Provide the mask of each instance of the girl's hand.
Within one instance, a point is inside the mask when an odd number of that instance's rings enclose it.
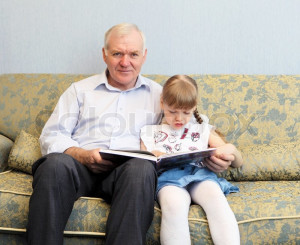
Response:
[[[157,150],[152,151],[152,153],[157,157],[161,156],[162,155],[167,154],[162,152],[161,152]]]

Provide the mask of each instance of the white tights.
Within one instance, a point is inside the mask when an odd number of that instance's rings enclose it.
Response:
[[[191,245],[188,221],[188,214],[191,200],[195,203],[200,205],[205,211],[208,221],[210,231],[214,244],[231,245],[236,245],[240,244],[240,237],[237,222],[224,194],[218,184],[212,181],[205,181],[193,185],[189,190],[173,186],[166,186],[161,189],[158,194],[158,200],[160,204],[162,212],[162,216],[160,238],[161,245]]]

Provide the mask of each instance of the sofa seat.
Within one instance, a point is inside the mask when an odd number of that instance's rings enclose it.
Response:
[[[299,241],[300,227],[300,181],[245,181],[243,182],[234,182],[240,189],[240,193],[233,193],[228,196],[228,200],[232,209],[236,216],[241,234],[243,242],[259,241],[260,236],[269,236],[268,244],[283,244],[292,240]],[[1,201],[0,216],[0,226],[1,236],[14,240],[16,244],[23,244],[23,240],[19,243],[15,235],[24,236],[27,222],[29,200],[32,190],[31,186],[32,176],[28,174],[12,170],[1,173],[0,184],[0,197]],[[87,238],[90,242],[85,244],[102,244],[105,234],[105,226],[109,210],[109,205],[100,198],[81,197],[77,200],[65,230],[66,242],[70,244],[81,237]],[[190,227],[193,244],[199,244],[200,239],[204,244],[212,244],[208,227],[206,216],[201,207],[192,204],[189,215]],[[148,232],[148,244],[159,244],[160,209],[156,203],[155,212],[155,217],[151,226]]]

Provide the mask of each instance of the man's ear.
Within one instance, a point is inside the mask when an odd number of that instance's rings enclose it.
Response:
[[[143,56],[143,65],[146,60],[147,54],[147,50],[146,48]]]
[[[104,62],[106,63],[107,56],[106,53],[104,46],[102,49],[102,54]]]

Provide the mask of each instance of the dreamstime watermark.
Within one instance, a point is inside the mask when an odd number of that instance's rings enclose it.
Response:
[[[228,115],[230,114],[222,113],[215,113],[210,116],[209,124],[216,126],[223,135],[233,138],[237,139],[238,138],[244,133],[248,131],[250,134],[254,134],[252,127],[251,129],[251,124],[255,119],[255,114],[251,114],[250,116],[245,117],[245,115],[240,113],[241,114]]]
[[[81,131],[79,132],[84,132],[86,137],[97,137],[101,136],[108,137],[112,136],[117,137],[126,134],[139,135],[141,127],[155,123],[159,119],[159,115],[153,113],[148,111],[142,111],[135,113],[129,113],[125,116],[118,113],[105,113],[99,116],[96,112],[95,108],[90,108],[87,112],[82,115],[77,113],[65,113],[58,118],[59,124],[51,128],[58,133],[63,133],[74,128]],[[214,113],[210,116],[209,124],[216,126],[222,134],[228,137],[236,139],[246,132],[252,133],[250,125],[255,118],[254,114],[247,117],[242,114],[237,114],[231,115],[224,113]],[[38,131],[41,131],[45,123],[52,112],[49,110],[42,110],[37,116],[35,122]],[[151,132],[150,131],[145,133],[150,136]]]

